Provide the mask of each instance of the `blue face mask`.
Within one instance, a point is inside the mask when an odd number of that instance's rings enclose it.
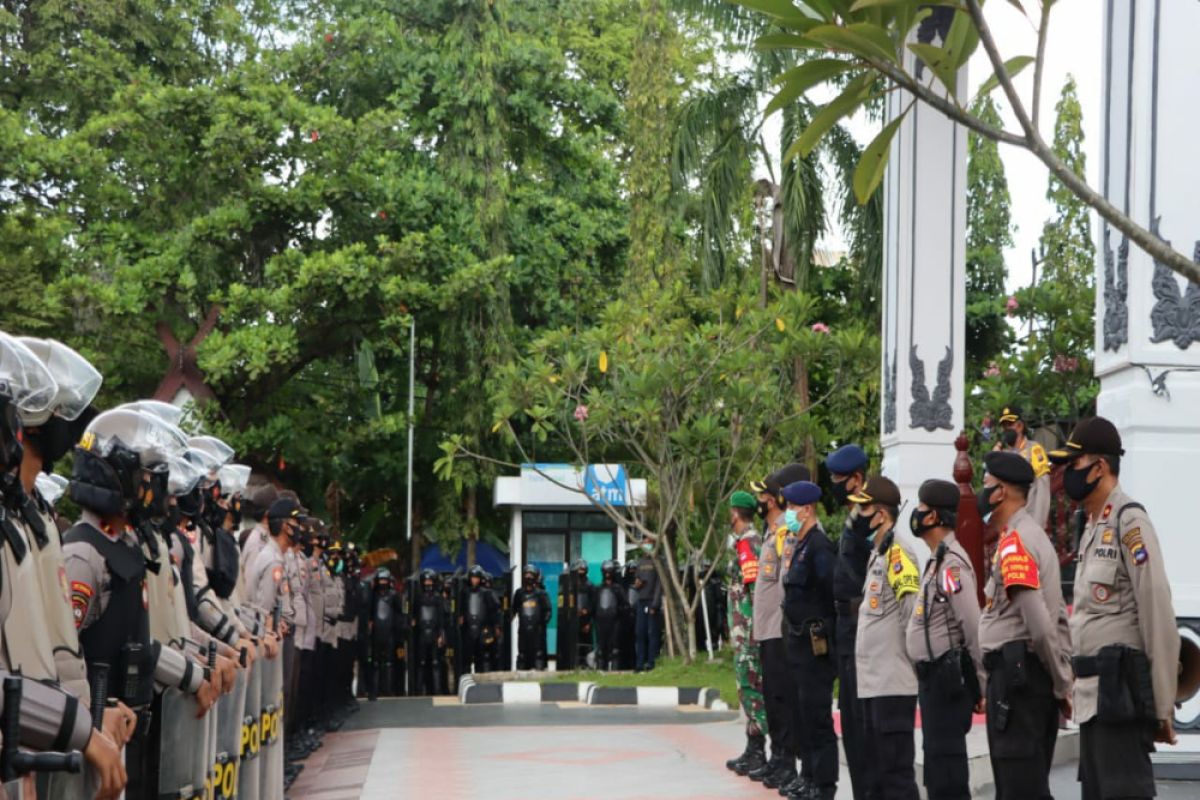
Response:
[[[789,509],[785,511],[784,520],[784,524],[788,531],[792,533],[797,533],[801,528],[801,522],[797,516],[797,512],[793,509]]]

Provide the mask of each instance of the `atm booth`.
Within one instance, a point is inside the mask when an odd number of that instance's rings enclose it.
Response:
[[[522,466],[520,476],[499,476],[494,485],[494,507],[511,509],[509,549],[514,588],[518,585],[524,565],[532,563],[541,570],[553,610],[547,634],[547,654],[552,670],[556,661],[558,609],[557,600],[559,577],[573,561],[581,557],[588,562],[590,581],[601,582],[601,563],[608,558],[624,561],[628,538],[597,505],[601,501],[615,507],[645,506],[646,483],[644,479],[628,479],[623,465],[526,464]],[[514,619],[510,624],[510,641],[516,642],[518,622]],[[516,650],[513,646],[510,668],[516,670]]]

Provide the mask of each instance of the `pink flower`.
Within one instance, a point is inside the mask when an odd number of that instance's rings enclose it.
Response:
[[[574,412],[574,418],[579,422],[583,422],[587,420],[589,413],[588,405],[580,404],[576,408]]]
[[[310,134],[310,141],[314,142],[318,141],[320,137],[318,130],[312,130]]]
[[[830,329],[826,324],[822,322],[817,322],[810,327],[813,332],[824,334],[830,334]]]
[[[1019,307],[1019,304],[1015,296],[1009,296],[1006,303],[1006,308],[1008,316],[1012,317]]]
[[[989,362],[989,366],[983,373],[984,377],[998,377],[1001,373],[1000,369],[995,361]]]
[[[1060,354],[1055,356],[1053,364],[1053,371],[1061,373],[1074,372],[1078,370],[1079,366],[1079,360],[1075,357],[1070,357]]]

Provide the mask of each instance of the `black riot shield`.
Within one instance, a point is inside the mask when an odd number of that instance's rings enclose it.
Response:
[[[557,664],[557,669],[561,671],[574,670],[578,664],[579,620],[577,610],[577,574],[573,571],[565,571],[559,578],[557,603],[558,607]]]
[[[408,696],[415,696],[419,694],[418,672],[419,668],[419,645],[420,627],[416,618],[419,608],[420,583],[418,575],[413,575],[406,579],[404,586],[405,606],[408,620],[407,633],[405,637],[406,684],[404,694]]]
[[[494,669],[501,671],[509,671],[512,667],[513,642],[514,638],[511,634],[511,626],[512,612],[511,605],[513,590],[511,571],[495,577],[492,582],[492,590],[497,599],[500,611],[499,616],[501,631],[501,636],[498,642],[494,643],[495,652],[491,660]]]
[[[397,628],[395,594],[391,591],[372,593],[370,623],[370,657],[367,673],[359,680],[366,683],[365,689],[369,698],[374,699],[381,695],[388,696],[394,693],[394,668]]]
[[[442,592],[446,602],[445,632],[446,646],[442,659],[446,675],[442,683],[443,691],[450,694],[457,693],[459,676],[464,675],[462,631],[459,623],[461,594],[466,586],[466,575],[457,571],[452,575],[443,577],[444,585],[450,590]]]
[[[619,665],[622,670],[634,670],[636,660],[635,651],[635,633],[637,602],[637,590],[634,586],[635,574],[627,569],[623,582],[624,590],[627,596],[627,603],[622,615],[618,638],[620,655],[619,660]]]

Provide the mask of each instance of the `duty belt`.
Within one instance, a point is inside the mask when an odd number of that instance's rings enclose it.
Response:
[[[982,662],[986,670],[990,672],[1000,668],[1004,665],[1005,661],[1002,645],[1002,648],[983,653]],[[1025,641],[1025,655],[1040,665],[1041,662],[1035,651]]]
[[[1072,661],[1073,669],[1077,678],[1086,678],[1100,675],[1099,660],[1097,656],[1073,656]]]

